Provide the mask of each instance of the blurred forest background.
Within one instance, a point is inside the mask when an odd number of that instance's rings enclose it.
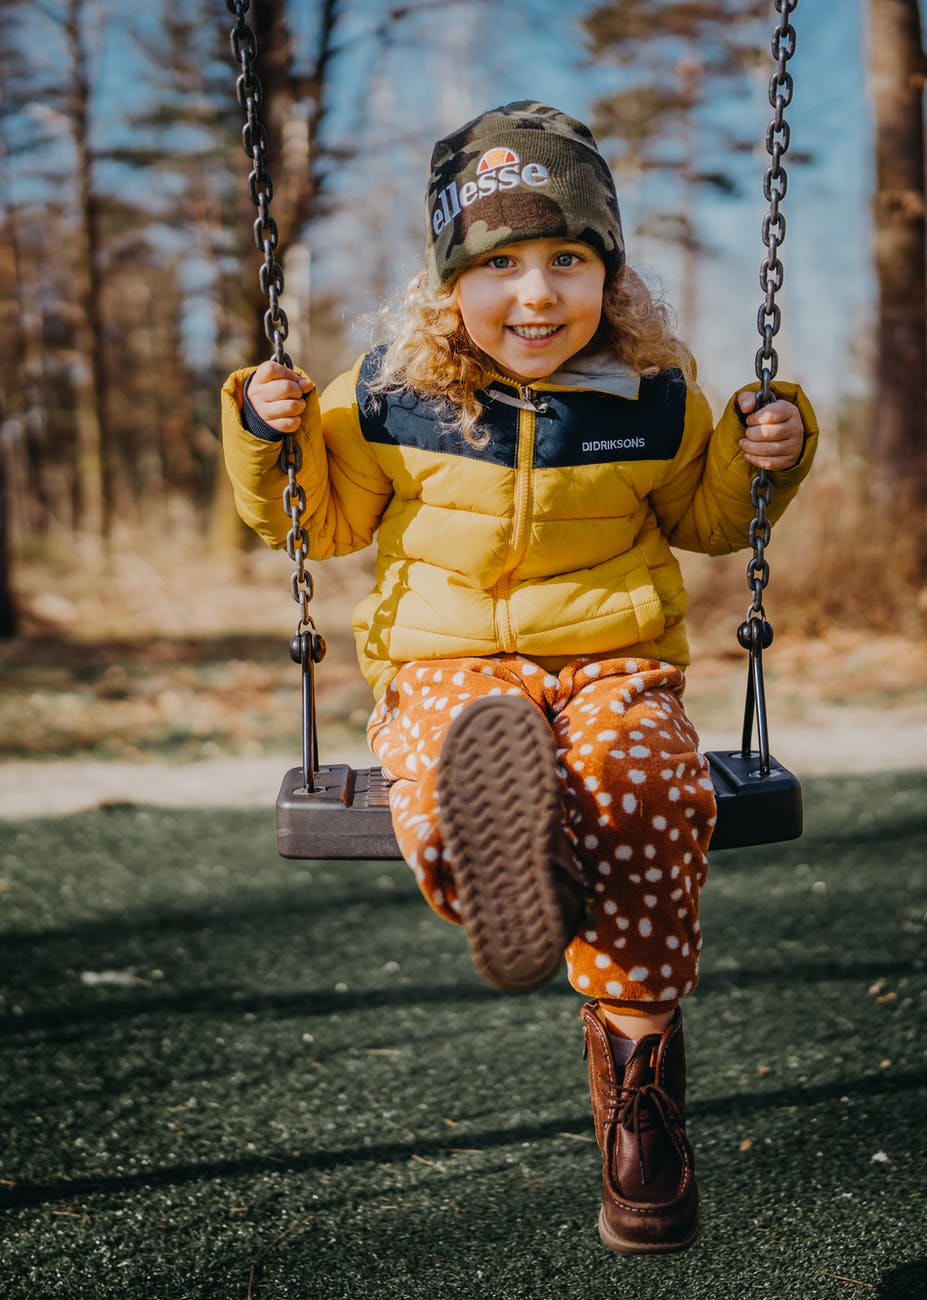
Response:
[[[32,665],[93,639],[243,633],[286,626],[296,616],[286,593],[288,562],[260,557],[236,519],[220,462],[217,391],[227,371],[267,355],[251,206],[229,34],[235,20],[223,0],[6,0],[0,31],[0,350],[0,634]],[[491,104],[540,97],[592,123],[617,177],[631,261],[673,305],[715,406],[753,377],[769,99],[773,0],[574,0],[410,0],[253,0],[247,17],[255,30],[285,291],[290,353],[324,385],[371,341],[369,320],[420,264],[423,183],[433,139]],[[798,4],[786,218],[780,372],[801,381],[817,405],[825,433],[817,470],[772,543],[774,605],[782,625],[807,637],[893,635],[912,645],[927,616],[924,505],[927,496],[924,127],[925,56],[919,0],[848,0],[838,6]],[[741,557],[720,582],[692,566],[695,617],[710,621],[726,587],[725,633],[747,600]],[[364,587],[366,558],[328,584],[351,597]],[[348,614],[332,604],[345,636]]]

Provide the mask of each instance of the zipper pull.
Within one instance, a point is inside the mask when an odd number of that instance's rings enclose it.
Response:
[[[535,410],[538,414],[543,414],[549,412],[549,403],[540,399],[533,389],[527,385],[520,388],[524,400],[528,402]]]

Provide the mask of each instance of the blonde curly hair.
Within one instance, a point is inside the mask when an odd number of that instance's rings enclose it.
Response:
[[[375,392],[388,393],[411,389],[424,398],[444,400],[454,412],[449,421],[473,447],[484,447],[489,440],[489,430],[480,427],[484,409],[477,394],[497,373],[491,358],[474,344],[465,330],[456,302],[453,284],[436,292],[423,271],[409,285],[399,312],[383,316],[389,339],[376,377],[370,386]],[[593,339],[583,351],[587,355],[612,350],[616,358],[644,377],[678,366],[689,380],[694,377],[694,366],[688,348],[673,334],[671,311],[662,301],[656,300],[639,274],[625,264],[605,280],[601,323]]]

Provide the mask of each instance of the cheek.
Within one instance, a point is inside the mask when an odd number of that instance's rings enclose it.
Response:
[[[590,339],[594,336],[604,318],[604,305],[603,301],[604,285],[604,267],[603,274],[585,287],[585,292],[580,296],[579,306],[583,329],[587,331]]]
[[[591,296],[586,306],[584,317],[584,330],[588,335],[587,341],[591,340],[597,331],[604,318],[601,295]]]
[[[479,295],[470,294],[458,301],[458,309],[464,328],[469,336],[478,343],[482,337],[486,337],[493,328],[494,314],[491,305],[481,299]]]

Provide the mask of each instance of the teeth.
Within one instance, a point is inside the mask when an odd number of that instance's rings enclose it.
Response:
[[[558,331],[560,327],[556,325],[538,326],[519,325],[510,327],[516,335],[529,339],[535,339],[549,337]]]

